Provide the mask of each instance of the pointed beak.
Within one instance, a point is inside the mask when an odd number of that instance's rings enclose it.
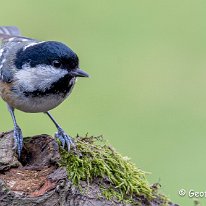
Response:
[[[84,71],[78,68],[76,69],[72,70],[68,73],[72,76],[77,77],[89,77],[89,74],[88,74]]]

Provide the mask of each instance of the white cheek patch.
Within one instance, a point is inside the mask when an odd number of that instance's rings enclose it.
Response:
[[[57,69],[51,66],[45,65],[43,65],[32,68],[27,64],[25,65],[24,65],[22,69],[17,72],[14,77],[14,81],[15,80],[17,84],[17,88],[22,88],[26,91],[31,92],[37,90],[44,91],[49,88],[50,88],[53,83],[57,81],[61,78],[65,76],[68,72],[65,70],[61,69]]]

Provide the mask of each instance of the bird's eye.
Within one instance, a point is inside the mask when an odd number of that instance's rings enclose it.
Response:
[[[62,64],[61,63],[59,60],[54,60],[52,64],[53,64],[53,66],[57,68],[61,67]]]

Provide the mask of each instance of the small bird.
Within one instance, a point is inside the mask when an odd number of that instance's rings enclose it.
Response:
[[[65,133],[65,132],[48,111],[56,107],[66,99],[70,94],[78,77],[88,77],[89,75],[84,71],[79,68],[79,60],[77,54],[64,44],[56,41],[41,41],[21,36],[18,28],[14,26],[0,26],[0,94],[3,100],[6,102],[14,124],[14,147],[16,150],[19,158],[20,158],[23,145],[23,137],[22,132],[17,123],[14,113],[14,108],[24,112],[33,113],[37,113],[42,112],[48,115],[57,128],[57,131],[54,136],[60,140],[63,148],[64,148],[66,144],[68,150],[70,150],[70,146],[75,146],[71,137]]]

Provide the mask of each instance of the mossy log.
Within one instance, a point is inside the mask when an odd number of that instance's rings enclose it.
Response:
[[[132,197],[132,204],[131,201],[118,200],[115,196],[109,198],[104,195],[102,188],[111,188],[112,184],[108,177],[101,177],[89,178],[92,180],[90,181],[79,178],[79,185],[75,184],[73,180],[69,177],[68,172],[75,172],[73,171],[67,171],[66,167],[60,166],[66,163],[62,159],[62,151],[55,139],[48,135],[40,135],[32,137],[28,137],[24,139],[24,146],[20,160],[19,161],[14,150],[13,132],[0,133],[0,206],[7,206],[64,206],[105,206],[114,205],[118,206],[129,205],[155,206],[160,205],[165,205],[178,206],[168,201],[163,195],[159,194],[158,189],[151,185],[150,190],[152,195],[149,198],[148,194],[144,194],[144,190],[138,195]],[[72,155],[80,156],[77,149]]]

